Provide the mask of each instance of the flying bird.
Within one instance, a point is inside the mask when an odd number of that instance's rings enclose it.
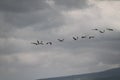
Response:
[[[32,44],[38,45],[38,43],[36,43],[32,42]]]
[[[60,42],[63,42],[65,40],[63,39],[56,39]]]
[[[81,38],[86,38],[88,36],[81,36]]]
[[[47,42],[46,44],[52,45],[52,42]]]
[[[40,44],[40,43],[37,39],[37,43]]]
[[[78,37],[73,37],[74,40],[78,40]]]
[[[97,27],[96,29],[91,29],[94,30],[98,31]]]
[[[44,45],[43,41],[42,41],[40,42],[39,43],[39,44]]]
[[[89,36],[89,40],[90,39],[94,38],[94,36]]]
[[[113,31],[114,31],[114,30],[110,28],[106,28],[106,30]]]
[[[36,44],[35,42],[32,42],[32,44],[39,45],[41,43],[37,40]]]
[[[101,30],[98,32],[103,33],[105,32],[105,30],[101,31]]]

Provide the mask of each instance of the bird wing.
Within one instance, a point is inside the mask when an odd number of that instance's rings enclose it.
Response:
[[[73,37],[74,40],[77,40],[75,39],[77,38]]]
[[[37,44],[37,43],[32,42],[32,44],[38,45]]]
[[[40,43],[37,39],[37,43],[40,44]]]

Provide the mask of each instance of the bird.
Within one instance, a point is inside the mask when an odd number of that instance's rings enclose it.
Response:
[[[35,42],[32,42],[32,44],[39,45],[41,43],[37,40],[36,44]]]
[[[97,27],[96,29],[91,29],[94,30],[98,31]]]
[[[38,43],[33,43],[32,41],[32,44],[38,45]]]
[[[81,36],[81,38],[86,38],[88,36]]]
[[[37,39],[37,44],[41,44],[40,43]]]
[[[63,39],[56,39],[60,42],[63,42],[65,40]]]
[[[105,30],[101,31],[101,30],[98,32],[103,33],[105,32]]]
[[[77,37],[73,37],[74,40],[78,40],[78,35]]]
[[[42,41],[37,44],[39,44],[44,45],[43,41]]]
[[[94,36],[89,36],[89,40],[90,39],[94,38]]]
[[[106,28],[106,30],[113,31],[114,31],[114,30],[110,28]]]
[[[49,44],[52,45],[52,42],[48,42],[45,44]]]

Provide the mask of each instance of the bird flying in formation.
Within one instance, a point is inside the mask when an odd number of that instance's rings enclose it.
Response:
[[[106,30],[113,31],[114,31],[114,30],[110,28],[106,28]]]
[[[52,42],[47,42],[46,44],[52,45]]]
[[[63,42],[65,40],[63,39],[56,39],[60,42]]]
[[[39,44],[44,45],[43,41],[39,42],[38,39],[36,43],[34,42],[32,42],[32,44],[39,45]]]
[[[43,41],[42,41],[38,44],[44,45]]]
[[[36,43],[32,42],[32,44],[38,45],[38,43]]]
[[[37,40],[36,44],[35,42],[32,42],[32,44],[39,45],[39,41]]]
[[[78,40],[78,35],[77,37],[73,37],[74,40]]]
[[[89,40],[90,39],[94,38],[94,36],[89,36]]]
[[[106,31],[104,29],[103,31],[101,30],[98,32],[103,33]]]
[[[97,28],[93,28],[95,29],[91,29],[97,31],[100,33],[105,33],[107,29],[109,31],[114,31],[114,29],[110,28],[108,28],[101,30]],[[96,37],[92,35],[87,35],[85,34],[81,36],[82,39],[85,38],[91,39]],[[42,41],[37,40],[36,42],[32,42],[31,44],[38,45],[44,45],[46,44]],[[73,36],[72,39],[74,40],[78,40],[80,38],[77,36]],[[54,43],[50,41],[45,43],[47,44],[45,45],[52,45]],[[56,39],[60,42],[63,42],[65,40],[63,39]]]
[[[96,29],[91,29],[94,30],[98,31],[97,27]]]
[[[86,38],[88,36],[81,36],[81,38]]]

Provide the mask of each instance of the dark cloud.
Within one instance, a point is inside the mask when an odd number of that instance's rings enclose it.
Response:
[[[26,10],[26,12],[24,12],[18,11],[17,13],[13,11],[7,11],[9,12],[3,11],[2,10],[0,16],[2,16],[0,20],[1,25],[0,28],[0,37],[7,37],[5,38],[13,36],[16,31],[17,30],[28,27],[32,27],[34,30],[32,31],[40,31],[50,29],[61,26],[62,24],[63,26],[64,21],[61,14],[60,13],[60,12],[53,9],[49,7],[49,9],[47,9],[44,7],[45,0],[44,1],[42,0],[41,0],[37,3],[37,1],[34,2],[33,0],[33,2],[37,4],[35,5],[33,6],[37,6],[38,3],[43,4],[40,6],[46,9],[44,9],[41,10],[41,9],[33,11],[30,12]],[[28,1],[28,5],[30,2],[32,5],[32,1],[29,1]],[[5,1],[3,1],[4,3],[5,3]],[[11,5],[15,6],[12,4],[11,4]],[[23,6],[18,6],[21,7]],[[6,0],[6,4],[7,2]]]
[[[30,0],[20,0],[22,1],[14,0],[10,0],[12,1],[6,0],[1,0],[0,7],[1,12],[1,16],[4,16],[0,19],[2,20],[1,23],[0,36],[2,37],[6,36],[4,37],[9,37],[11,33],[12,36],[12,32],[16,31],[16,29],[24,28],[29,26],[30,27],[34,25],[34,29],[37,30],[41,31],[42,30],[55,28],[60,26],[64,24],[63,16],[60,14],[59,10],[55,10],[52,8],[50,8],[49,4],[44,1],[46,0],[38,0],[34,1]],[[65,1],[65,2],[63,1],[55,0],[56,7],[58,5],[62,5],[62,2],[65,7],[70,8],[68,7],[73,8],[71,7],[75,8],[77,6],[73,6],[78,3],[77,7],[78,6],[80,2],[81,6],[80,4],[81,7],[79,8],[82,8],[82,6],[86,6],[87,5],[87,1],[85,0],[80,1],[82,0],[72,1]]]
[[[71,0],[54,0],[56,5],[60,7],[62,9],[68,10],[77,9],[83,9],[89,7],[88,2],[88,0],[73,0],[75,1]]]
[[[51,30],[54,28],[61,27],[59,26],[63,25],[64,21],[62,18],[62,17],[59,13],[51,12],[53,11],[48,11],[46,12],[34,13],[22,14],[18,15],[20,14],[8,14],[4,15],[4,19],[2,18],[4,21],[1,21],[0,32],[0,37],[5,38],[3,37],[7,38],[12,37],[15,35],[18,37],[20,37],[20,35],[22,35],[23,33],[26,34],[26,32],[24,32],[21,34],[19,31],[19,34],[14,34],[18,31],[23,30],[21,31],[28,30],[29,30],[30,27],[32,29],[28,32],[33,31],[31,32],[35,32],[30,35],[33,35],[34,34],[34,36],[39,35],[35,33],[37,32],[38,33],[40,33],[39,36],[42,34],[45,34],[45,32],[50,32],[51,34]],[[30,36],[29,34],[28,36]],[[27,39],[27,36],[26,37]]]
[[[55,19],[57,18],[53,16],[59,16],[59,14],[50,8],[49,4],[45,2],[47,1],[45,0],[35,0],[37,1],[29,0],[10,0],[12,1],[6,0],[1,0],[0,6],[0,10],[1,14],[3,17],[0,19],[4,22],[1,22],[9,25],[3,25],[0,27],[4,27],[2,26],[6,27],[5,29],[9,28],[7,27],[12,27],[16,28],[19,27],[19,28],[33,25],[38,23],[43,26],[41,27],[45,26],[42,24],[56,23],[54,22],[50,21]]]
[[[57,27],[57,25],[62,24],[61,23],[61,18],[62,18],[60,14],[59,13],[54,11],[55,10],[49,9],[51,10],[45,10],[36,12],[28,13],[15,14],[17,13],[13,14],[15,13],[6,13],[4,14],[4,18],[5,22],[15,26],[18,27],[22,27],[31,26],[35,24],[39,24],[39,27],[44,27],[45,29],[47,25],[48,29],[49,27],[53,27],[53,25]],[[55,23],[56,25],[54,25]]]
[[[0,0],[0,11],[11,12],[24,12],[37,10],[42,9],[48,8],[50,6],[44,1],[46,0],[34,0],[36,1],[30,0]]]

